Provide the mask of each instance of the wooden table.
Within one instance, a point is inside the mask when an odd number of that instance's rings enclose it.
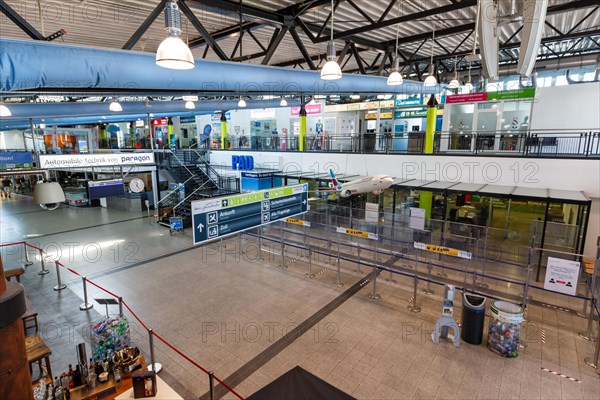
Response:
[[[70,390],[70,400],[93,400],[97,399],[110,400],[114,399],[121,394],[132,388],[132,377],[133,373],[147,369],[146,368],[146,364],[143,356],[140,356],[141,367],[130,373],[122,373],[122,377],[121,382],[116,383],[112,374],[110,374],[107,382],[101,383],[97,380],[95,387],[91,388],[88,386],[81,386]]]
[[[39,361],[43,359],[45,360],[46,367],[48,377],[53,377],[52,373],[50,361],[50,355],[52,354],[52,350],[47,346],[42,338],[37,334],[33,335],[27,336],[26,335],[25,340],[27,357],[31,373],[31,364]]]

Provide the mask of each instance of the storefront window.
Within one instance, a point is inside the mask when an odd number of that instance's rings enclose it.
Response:
[[[473,124],[473,116],[475,107],[474,104],[451,104],[446,107],[449,109],[450,121],[449,129],[450,133],[450,138],[449,149],[454,150],[471,150],[471,144]]]

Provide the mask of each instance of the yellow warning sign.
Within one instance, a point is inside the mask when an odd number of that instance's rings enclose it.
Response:
[[[292,218],[285,218],[285,222],[292,224],[294,224],[304,226],[310,226],[310,222],[305,221]]]
[[[470,252],[460,250],[446,247],[429,244],[422,243],[418,242],[414,242],[414,248],[428,251],[442,254],[467,259],[471,259],[472,255]]]

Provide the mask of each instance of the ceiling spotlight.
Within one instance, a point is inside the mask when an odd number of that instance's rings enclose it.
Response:
[[[240,99],[237,105],[239,106],[237,107],[243,108],[247,106],[247,105],[244,99],[240,97]]]
[[[330,36],[330,40],[327,47],[327,61],[321,70],[320,77],[324,80],[336,80],[342,78],[342,72],[340,67],[336,60],[337,57],[335,44],[333,36],[334,36],[334,0],[331,0],[331,21]]]
[[[199,100],[198,96],[193,96],[189,95],[191,96],[182,96],[182,100],[187,102],[188,101],[195,102]]]
[[[464,89],[468,92],[470,93],[473,89],[473,85],[471,81],[469,81],[464,85]]]
[[[185,104],[185,109],[195,109],[195,103],[192,101],[186,101]]]
[[[288,104],[288,103],[286,99],[282,97],[280,102],[280,106],[282,107],[286,107]]]
[[[182,70],[189,69],[193,69],[195,65],[194,59],[190,49],[183,41],[180,36],[181,32],[181,20],[179,8],[174,0],[170,0],[165,5],[165,28],[169,35],[159,46],[156,53],[156,64],[165,68]]]
[[[122,111],[122,107],[121,105],[116,98],[115,99],[114,97],[109,106],[109,110],[113,112],[120,112]]]
[[[456,89],[459,88],[460,84],[458,80],[457,79],[454,79],[448,84],[448,88],[452,89]]]
[[[430,62],[431,68],[429,76],[425,79],[424,83],[423,83],[425,87],[431,87],[437,85],[437,79],[435,78],[434,71],[434,67],[433,60],[434,54],[435,32],[435,21],[434,23],[434,28],[432,34],[431,56],[431,58]]]
[[[353,94],[349,96],[350,98],[350,99],[354,100],[358,100],[362,97],[361,96],[357,94]]]
[[[403,84],[403,78],[400,72],[398,53],[399,24],[397,24],[396,37],[396,41],[394,65],[389,76],[387,80],[387,85],[394,86]],[[398,2],[398,17],[400,17],[400,2]]]

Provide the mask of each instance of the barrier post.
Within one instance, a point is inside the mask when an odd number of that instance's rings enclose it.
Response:
[[[57,259],[55,262],[57,278],[57,285],[52,288],[56,291],[60,291],[66,288],[66,285],[61,282],[60,269],[59,261]]]
[[[45,275],[49,273],[50,271],[45,268],[45,264],[43,251],[40,249],[39,251],[41,263],[42,270],[39,273],[38,271],[38,275]]]
[[[208,375],[209,377],[209,384],[210,400],[214,400],[214,372],[210,370]]]
[[[589,292],[591,293],[591,301],[589,301],[589,307],[588,320],[587,327],[585,332],[579,332],[578,335],[580,338],[590,341],[597,341],[597,337],[593,337],[593,333],[594,309],[595,298],[597,281],[597,276],[599,272],[600,268],[600,237],[598,240],[598,244],[596,260],[592,277],[591,287]]]
[[[283,221],[281,221],[280,240],[281,261],[281,266],[280,264],[279,268],[284,269],[288,268],[287,267],[285,260],[285,247],[283,239]]]
[[[153,330],[152,328],[148,328],[149,341],[150,355],[150,370],[155,373],[157,373],[157,365],[155,361],[155,355],[153,341]]]
[[[363,273],[360,268],[361,258],[361,247],[359,242],[357,250],[357,264],[356,262],[357,267],[356,271],[353,273],[356,275],[362,275]]]
[[[431,289],[430,284],[431,278],[432,264],[431,259],[428,263],[428,268],[427,266],[428,272],[428,279],[427,279],[425,288],[422,291],[423,293],[427,295],[431,295],[435,294],[433,290]]]
[[[238,246],[240,255],[244,254],[243,248],[242,245],[242,239],[243,231],[240,231],[238,235]]]
[[[304,277],[310,278],[314,278],[315,276],[312,272],[312,249],[310,248],[308,248],[308,273],[304,275],[306,276]]]
[[[123,317],[123,298],[121,297],[118,298],[119,306],[119,317]]]
[[[486,257],[487,251],[487,249],[484,249],[484,256],[482,262],[482,270],[480,282],[476,281],[475,285],[480,288],[484,289],[488,289],[489,285],[488,284],[484,282],[485,276],[485,266],[487,261]],[[476,250],[476,254],[475,259],[479,259],[479,250],[480,234],[478,229],[477,233]],[[486,228],[486,237],[484,242],[484,246],[487,246],[487,226]]]
[[[600,340],[596,340],[596,344],[593,356],[591,357],[587,357],[584,359],[585,363],[593,368],[595,368],[597,373],[600,374]],[[600,330],[600,325],[599,323],[598,329]]]
[[[418,313],[421,311],[421,307],[417,305],[417,296],[418,278],[416,274],[414,276],[413,295],[412,299],[412,303],[407,306],[408,310],[414,313]]]
[[[257,228],[258,232],[258,246],[259,260],[262,261],[262,226],[260,226]]]
[[[389,278],[386,278],[385,281],[390,284],[394,284],[398,282],[394,279],[391,269],[389,271]]]
[[[328,256],[328,264],[332,265],[331,256],[331,240],[329,237],[327,246]]]
[[[379,273],[379,272],[374,265],[373,270],[374,268],[374,277],[373,279],[372,292],[367,296],[371,299],[376,300],[380,299],[380,295],[377,293],[376,292],[376,287],[377,277]]]
[[[93,308],[93,304],[88,302],[87,285],[87,281],[85,276],[82,276],[83,290],[84,297],[84,301],[79,307],[80,310],[83,311]]]
[[[23,245],[24,250],[25,262],[22,264],[26,267],[32,265],[33,263],[34,262],[30,261],[28,251],[28,247],[26,242],[24,242]]]
[[[527,308],[527,304],[528,294],[531,276],[532,270],[531,266],[531,262],[530,262],[533,257],[533,253],[535,250],[531,246],[529,254],[530,252],[529,258],[528,256],[529,261],[527,265],[526,276],[526,278],[523,290],[523,296],[522,305],[524,313],[524,321],[528,321],[527,315],[528,313]]]
[[[333,284],[334,287],[338,287],[338,288],[343,286],[343,283],[340,282],[340,266],[339,257],[337,260],[337,267],[336,280]],[[339,250],[339,247],[338,248]]]

